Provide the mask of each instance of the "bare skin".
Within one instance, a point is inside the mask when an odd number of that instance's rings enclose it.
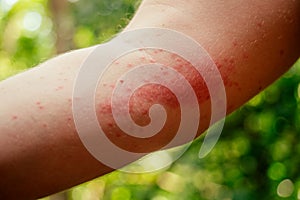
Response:
[[[81,142],[76,132],[72,116],[71,103],[73,85],[76,75],[81,64],[93,49],[93,47],[65,54],[44,63],[39,67],[8,79],[0,83],[0,133],[0,172],[1,176],[0,185],[0,199],[32,199],[48,195],[71,187],[107,173],[113,170],[91,157]],[[156,1],[152,0],[145,0],[126,30],[147,27],[159,27],[172,29],[182,32],[198,41],[209,53],[217,65],[221,73],[225,84],[227,96],[227,112],[229,113],[240,106],[284,73],[300,57],[300,2],[291,0],[235,1],[173,0]],[[150,121],[145,112],[154,101],[152,97],[157,97],[157,101],[166,107],[170,122],[157,138],[142,141],[133,139],[129,137],[120,137],[121,132],[116,127],[109,110],[106,109],[112,91],[111,87],[99,86],[97,93],[97,115],[107,120],[99,121],[103,129],[111,132],[110,138],[124,148],[135,152],[148,152],[161,148],[173,135],[179,120],[175,117],[179,112],[178,105],[169,92],[162,88],[157,88],[153,86],[143,89],[132,98],[131,115],[138,124],[146,124]],[[201,110],[201,125],[198,131],[198,135],[207,129],[210,113],[210,100],[204,96],[206,90],[202,79],[192,71],[188,63],[178,65],[179,60],[163,51],[157,55],[153,52],[145,52],[157,61],[168,64],[183,73],[193,85],[194,89],[199,89],[203,91],[197,95]],[[145,53],[137,52],[123,60],[120,68],[116,62],[112,67],[111,72],[105,75],[104,81],[116,80],[125,70],[136,64],[147,62],[141,59]]]

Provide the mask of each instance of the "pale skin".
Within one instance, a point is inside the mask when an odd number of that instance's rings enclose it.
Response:
[[[71,187],[107,173],[113,170],[92,157],[85,148],[77,135],[72,116],[71,103],[73,83],[81,63],[85,60],[94,47],[67,53],[43,63],[38,67],[8,79],[0,83],[0,145],[1,149],[0,158],[0,199],[32,199],[48,195]],[[205,48],[218,66],[224,80],[227,96],[227,113],[231,112],[240,106],[284,73],[300,57],[300,1],[294,0],[265,0],[245,1],[191,0],[187,1],[179,0],[145,0],[126,29],[129,30],[146,27],[156,27],[167,28],[179,31],[193,38]],[[120,133],[111,118],[109,111],[105,110],[112,89],[108,86],[102,86],[97,92],[97,115],[107,120],[100,122],[104,129],[111,132],[111,139],[117,141],[125,148],[133,151],[148,152],[158,149],[174,135],[173,127],[179,120],[175,117],[178,112],[178,104],[168,100],[171,94],[167,91],[158,91],[159,88],[151,87],[145,88],[133,97],[131,114],[138,124],[147,124],[149,119],[145,111],[152,102],[153,96],[157,97],[159,102],[165,106],[170,116],[171,123],[161,132],[162,136],[151,141],[136,141],[128,137],[120,138]],[[187,76],[195,89],[199,89],[203,92],[198,95],[201,111],[201,123],[198,134],[207,129],[210,114],[209,101],[204,95],[206,90],[201,79],[190,69],[188,64],[177,65],[179,61],[164,51],[156,55],[152,52],[139,52],[121,60],[122,66],[118,67],[116,63],[112,66],[111,72],[104,76],[105,81],[116,80],[119,75],[136,63],[142,63],[145,54],[150,56],[156,61],[167,63]]]

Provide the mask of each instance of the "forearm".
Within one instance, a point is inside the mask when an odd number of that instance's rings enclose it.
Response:
[[[71,104],[73,84],[81,63],[85,60],[92,49],[86,49],[72,52],[51,60],[40,67],[2,82],[0,86],[1,93],[0,122],[0,141],[1,151],[0,156],[1,190],[0,194],[34,197],[42,196],[59,191],[106,173],[110,170],[91,156],[83,146],[78,136],[73,122]],[[259,1],[250,3],[244,2],[220,3],[213,1],[192,1],[188,3],[184,1],[162,1],[158,4],[150,0],[144,2],[136,15],[127,29],[141,28],[150,26],[168,28],[182,32],[198,41],[205,48],[216,63],[222,75],[226,89],[228,105],[228,113],[238,107],[273,81],[291,66],[300,55],[299,37],[300,33],[300,6],[298,1]],[[105,122],[100,122],[104,130],[111,130],[115,125],[110,113],[104,112],[112,91],[112,87],[102,87],[97,96],[98,117],[105,117]],[[143,152],[157,149],[171,138],[173,133],[171,126],[162,134],[166,135],[157,142],[148,141],[140,145],[128,138],[120,140],[129,150]],[[148,121],[146,110],[149,105],[143,102],[150,99],[147,91],[136,95],[132,115],[140,124],[144,124]],[[207,128],[210,115],[209,100],[199,95],[198,99],[201,107],[201,122],[199,130],[199,134]],[[169,64],[175,68],[177,64],[169,54],[163,53],[155,56],[148,52],[153,58],[161,63]],[[178,111],[177,104],[170,105],[165,92],[160,97],[160,102],[175,116]],[[140,64],[140,53],[136,53],[124,59],[123,66],[130,67],[132,63]],[[115,70],[105,76],[104,81],[116,80],[124,69],[113,65]],[[204,82],[200,79],[195,79],[191,77],[189,81],[194,81],[195,87],[201,88]],[[112,139],[119,140],[117,129],[113,129]],[[181,67],[181,72],[188,76],[190,71]],[[155,91],[153,87],[148,90]]]
[[[0,119],[0,144],[1,148],[0,159],[0,172],[1,176],[0,187],[0,199],[28,199],[32,199],[54,193],[98,176],[107,172],[107,168],[91,157],[82,145],[75,130],[72,114],[72,94],[73,82],[80,64],[87,56],[90,50],[89,48],[81,51],[75,51],[50,60],[38,67],[4,81],[0,85],[1,94]]]

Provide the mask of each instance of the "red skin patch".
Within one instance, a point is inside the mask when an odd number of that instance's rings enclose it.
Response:
[[[233,41],[233,46],[236,47],[238,46],[238,42],[237,41]]]
[[[110,104],[106,104],[102,105],[102,103],[99,107],[99,113],[108,114],[112,113],[112,109]]]
[[[112,128],[113,127],[113,123],[108,123],[108,125],[107,123],[108,127]]]
[[[38,101],[35,103],[37,107],[41,110],[45,109],[43,108],[45,107],[41,105],[43,104],[39,101]]]
[[[153,52],[154,54],[158,54],[160,52],[158,50],[154,50]]]
[[[215,63],[220,71],[222,76],[223,81],[225,86],[229,87],[236,86],[234,87],[239,87],[239,84],[236,82],[232,81],[229,77],[232,77],[232,74],[235,68],[236,63],[234,58],[230,57],[231,58],[226,58],[220,59],[220,60],[215,62]]]
[[[17,120],[18,118],[18,116],[17,115],[13,115],[11,119],[13,120]]]
[[[62,86],[57,87],[55,90],[58,91],[63,89],[65,87]]]
[[[166,107],[167,113],[168,113],[167,121],[162,131],[158,133],[154,136],[146,139],[133,137],[125,133],[118,127],[113,118],[110,104],[100,104],[99,106],[98,119],[106,119],[104,120],[100,120],[100,124],[104,132],[111,141],[117,146],[126,150],[133,152],[149,152],[160,149],[167,144],[165,141],[170,141],[173,137],[173,133],[167,135],[163,133],[170,132],[176,132],[180,119],[180,111],[174,112],[174,108]],[[160,98],[165,102],[160,102],[154,98],[155,92],[147,95],[141,104],[141,98],[143,98],[149,88],[143,88],[134,93],[130,101],[129,109],[132,118],[135,123],[141,126],[149,124],[150,120],[148,115],[148,111],[151,106],[156,103],[163,105],[168,100]],[[177,123],[173,124],[175,120],[168,120],[170,118],[177,118]],[[172,111],[175,113],[179,113],[179,115],[170,115]],[[151,140],[152,145],[148,145]],[[160,94],[156,94],[159,96]],[[139,108],[143,107],[143,109]]]
[[[215,62],[216,65],[218,69],[220,69],[224,66],[218,62]]]
[[[257,26],[260,28],[262,28],[264,23],[263,21],[259,22],[258,21]]]
[[[243,59],[248,59],[249,57],[250,56],[246,53],[243,53]]]
[[[111,100],[109,94],[107,99],[97,104],[97,116],[102,129],[109,139],[117,146],[126,150],[134,152],[148,152],[160,149],[166,145],[176,134],[181,120],[180,118],[181,114],[179,102],[174,94],[167,88],[161,85],[153,84],[147,84],[134,91],[134,92],[129,101],[129,113],[132,119],[137,125],[144,126],[150,124],[149,111],[152,105],[157,104],[161,105],[164,107],[167,114],[166,124],[159,133],[150,138],[139,138],[133,137],[123,132],[116,123],[112,115]],[[205,83],[202,77],[194,67],[182,58],[175,54],[165,52],[160,49],[158,50],[147,50],[148,54],[155,59],[142,59],[138,57],[136,62],[130,63],[126,65],[126,61],[123,66],[118,66],[118,70],[124,70],[119,67],[132,67],[141,64],[145,64],[154,62],[162,64],[175,70],[179,73],[184,76],[194,90],[200,104],[207,102],[205,106],[209,108],[209,99],[210,97]],[[115,77],[115,80],[106,80],[110,87],[103,88],[104,84],[102,83],[99,84],[99,91],[104,90],[108,90],[111,95],[116,83],[120,77]],[[186,90],[184,86],[178,85],[179,95],[185,95]],[[117,108],[121,106],[125,106],[127,102],[118,102]],[[229,59],[228,64],[233,65],[234,61],[233,59]],[[162,72],[161,76],[167,75],[168,72]],[[205,113],[209,117],[209,111]],[[111,66],[112,69],[117,66]],[[148,145],[150,141],[152,145]],[[169,80],[172,81],[176,82],[176,80]],[[127,72],[125,71],[122,75]]]

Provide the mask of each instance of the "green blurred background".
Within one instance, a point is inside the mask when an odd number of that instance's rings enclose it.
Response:
[[[300,138],[300,61],[280,79],[227,118],[224,130],[218,143],[211,153],[203,159],[197,158],[203,137],[194,142],[186,153],[176,162],[165,169],[153,173],[133,174],[117,171],[50,197],[44,198],[54,200],[64,199],[73,200],[92,200],[96,199],[115,200],[179,200],[183,199],[192,200],[209,200],[213,199],[234,200],[261,199],[300,199]],[[0,80],[4,79],[38,64],[43,61],[68,50],[86,47],[106,41],[121,30],[129,21],[141,1],[134,0],[0,0]],[[155,156],[154,163],[168,159],[169,153],[162,153]]]

